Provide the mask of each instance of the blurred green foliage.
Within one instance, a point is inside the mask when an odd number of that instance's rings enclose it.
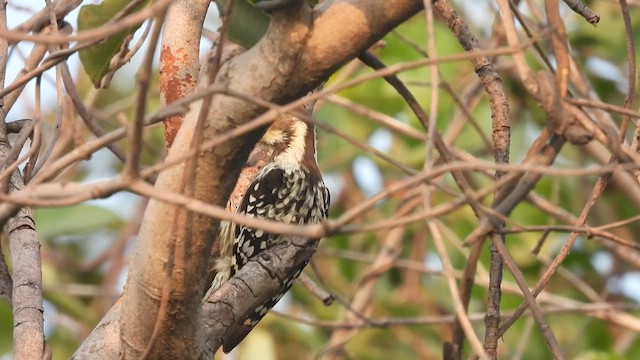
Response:
[[[54,359],[68,359],[115,298],[74,294],[65,284],[91,285],[97,291],[117,291],[113,283],[112,263],[89,269],[85,266],[110,246],[133,219],[123,217],[120,209],[132,209],[136,203],[129,201],[109,207],[93,203],[64,208],[36,209],[35,218],[42,241],[47,319],[47,339],[54,352]],[[452,302],[430,235],[422,221],[405,226],[398,264],[383,274],[375,287],[371,308],[371,318],[420,318],[454,314]],[[352,299],[388,233],[384,231],[337,235],[322,241],[313,263],[320,283],[340,299],[328,308],[297,284],[279,309],[299,317],[338,324],[348,311],[341,303]],[[597,29],[567,10],[566,22],[573,54],[584,69],[589,59],[596,57],[613,65],[624,76],[618,79],[589,66],[586,75],[604,101],[622,106],[626,93],[617,84],[626,84],[627,62],[623,25],[615,3],[593,2],[593,9],[603,17]],[[639,336],[605,321],[577,312],[547,314],[546,318],[568,357],[583,360],[640,358]],[[438,359],[451,331],[448,324],[399,325],[361,330],[345,346],[346,359]],[[320,129],[318,151],[321,170],[335,184],[331,212],[333,219],[368,198],[362,186],[369,175],[355,172],[353,160],[365,156],[375,160],[370,171],[380,173],[385,186],[402,180],[408,175],[337,136]],[[239,348],[237,359],[309,359],[322,352],[335,329],[301,324],[270,313]],[[508,57],[496,61],[511,107],[512,122],[511,157],[514,163],[520,162],[547,120],[514,76]],[[610,283],[633,268],[613,257],[610,273],[597,272],[593,255],[607,252],[598,243],[582,237],[563,265],[569,272],[606,297]],[[343,91],[337,95],[407,123],[418,131],[424,130],[404,101],[384,80],[376,79]],[[532,252],[541,239],[542,232],[525,232],[507,235],[507,246],[531,287],[535,284],[546,267],[540,259],[553,257],[568,235],[564,232],[549,233],[537,258]],[[535,193],[575,216],[581,211],[597,176],[576,177],[545,177],[535,188]],[[407,38],[423,50],[426,43],[424,15],[418,15],[384,38],[384,45],[374,51],[388,66],[424,58],[422,54],[402,39]],[[550,359],[550,352],[533,320],[526,315],[518,320],[499,342],[500,358],[509,358],[518,351],[522,359]],[[342,107],[327,102],[319,106],[314,117],[365,143],[383,127]],[[465,267],[467,250],[459,244],[477,225],[477,219],[467,207],[438,218],[444,232],[451,262],[459,272]],[[589,220],[593,226],[637,215],[637,207],[615,188],[606,191]],[[425,155],[424,142],[391,132],[388,155],[418,171],[422,168]],[[108,112],[112,120],[116,114],[130,112],[134,81],[99,92],[94,105],[97,110]],[[439,64],[442,80],[449,83],[458,97],[477,77],[468,60]],[[431,89],[429,68],[424,67],[399,74],[425,109],[429,110]],[[491,162],[493,153],[486,149],[477,130],[467,122],[452,147]],[[558,221],[525,201],[511,214],[512,225],[555,225]],[[371,224],[395,217],[403,195],[398,194],[355,220],[353,226]],[[589,302],[588,298],[568,279],[556,274],[546,289],[558,298]],[[447,132],[459,105],[441,88],[437,119],[440,132]],[[463,51],[444,23],[438,22],[435,34],[440,57]],[[581,148],[566,146],[557,162],[556,167],[574,167],[594,165]],[[146,133],[145,164],[154,164],[163,156],[161,131],[157,128]],[[483,95],[478,105],[470,109],[485,137],[491,140],[491,115],[487,97]],[[486,306],[487,286],[477,285],[473,291],[469,312],[481,315]],[[373,72],[356,62],[338,71],[327,86],[341,77],[354,78]],[[90,159],[67,177],[80,182],[95,174],[95,159]],[[507,314],[522,304],[522,296],[506,290],[502,298],[502,311]],[[0,301],[0,334],[10,334],[12,325],[8,303]],[[491,43],[486,36],[491,30],[491,23],[469,23],[484,45]],[[469,180],[478,187],[492,185],[491,177],[477,171]],[[432,193],[433,204],[445,204],[456,198],[442,191]],[[479,278],[487,278],[489,250],[482,251]],[[10,353],[11,337],[0,335],[0,355]],[[457,190],[450,176],[443,176],[435,181],[445,189]],[[610,301],[635,303],[623,293],[608,294]],[[639,233],[638,225],[634,222],[621,229],[622,236]],[[122,165],[110,157],[107,166],[114,175]],[[481,320],[473,322],[482,339],[485,330]],[[640,13],[634,7],[631,14],[634,25],[640,22]],[[122,125],[113,120],[102,124],[106,130]],[[86,77],[79,79],[82,91],[89,94]],[[513,276],[505,269],[504,282],[515,284]],[[156,97],[150,103],[150,112],[159,107]],[[416,267],[424,266],[428,272],[418,273]],[[640,27],[635,26],[633,35],[640,36]],[[462,9],[466,2],[456,1],[457,6]],[[487,5],[487,14],[494,14],[491,6]],[[535,56],[528,59],[535,68]],[[471,355],[467,345],[464,357]],[[482,202],[490,205],[491,197]]]
[[[101,82],[105,74],[109,72],[112,59],[121,50],[123,46],[127,46],[125,39],[136,31],[140,25],[117,33],[100,42],[95,45],[79,51],[79,57],[85,71],[95,86],[100,87]],[[83,31],[99,28],[110,21],[115,16],[121,12],[132,2],[128,0],[105,0],[98,4],[83,5],[80,9],[77,26],[79,31]],[[135,10],[139,10],[143,8],[148,1],[143,1]]]

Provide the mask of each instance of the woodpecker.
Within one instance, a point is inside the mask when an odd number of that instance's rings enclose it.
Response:
[[[268,130],[251,152],[241,172],[234,188],[227,202],[226,209],[232,212],[237,212],[243,197],[247,190],[262,168],[270,161],[275,150],[271,140],[273,134]],[[234,224],[227,221],[221,221],[216,241],[212,250],[211,257],[213,261],[208,278],[208,283],[211,284],[203,299],[203,303],[208,299],[212,292],[220,287],[223,283],[229,279],[234,238],[235,238],[233,230]]]
[[[253,151],[248,164],[243,171],[246,177],[252,177],[247,168],[260,169],[247,187],[237,209],[239,213],[252,217],[277,221],[289,224],[307,224],[318,223],[327,218],[330,196],[317,165],[316,150],[315,127],[291,115],[283,115],[274,121]],[[205,296],[204,300],[245,265],[251,259],[270,247],[282,242],[286,235],[278,235],[231,222],[222,223],[218,241],[220,257],[216,260],[215,269],[216,274],[211,287]],[[256,308],[241,324],[236,334],[229,334],[223,343],[223,351],[228,352],[238,344],[290,288],[310,259],[306,259],[297,269],[293,269],[283,284],[278,294],[274,294],[270,300]],[[229,203],[228,208],[233,208],[234,204]],[[256,163],[252,164],[252,155]]]

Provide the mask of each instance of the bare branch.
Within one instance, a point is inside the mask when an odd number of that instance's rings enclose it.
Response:
[[[44,338],[43,304],[42,289],[42,276],[39,239],[36,233],[32,214],[30,208],[22,208],[15,217],[11,218],[7,225],[10,252],[13,263],[13,285],[12,300],[14,319],[13,339],[15,359],[42,359],[45,347]],[[22,179],[16,170],[11,178],[10,192],[23,186]]]
[[[370,44],[420,8],[418,1],[377,2],[339,1],[314,18],[305,4],[297,4],[273,14],[268,32],[256,46],[223,66],[216,80],[216,84],[225,84],[235,91],[250,96],[259,96],[267,101],[284,102],[304,94],[329,75],[332,70]],[[157,313],[162,285],[155,274],[166,272],[169,246],[174,240],[155,223],[177,218],[181,210],[152,200],[145,214],[140,239],[133,260],[122,308],[123,319],[122,334],[125,353],[134,357],[145,348],[155,322],[155,316],[141,318],[133,315],[143,311],[153,315]],[[186,239],[177,248],[172,278],[181,274],[189,274],[187,282],[177,278],[166,311],[167,323],[184,325],[184,330],[174,329],[170,343],[160,340],[161,346],[153,350],[167,356],[192,357],[201,353],[199,330],[196,325],[200,303],[197,294],[203,294],[205,269],[208,260],[204,257],[211,252],[212,240],[207,234],[215,233],[217,221],[201,216],[194,216],[191,230],[192,238]],[[197,182],[194,193],[197,198],[223,207],[250,148],[259,133],[253,133],[249,137],[232,140],[216,150],[199,155],[197,178],[206,178],[207,182]],[[216,112],[210,112],[203,130],[205,139],[214,135],[223,133],[249,120],[260,111],[259,107],[249,106],[229,97],[215,96],[211,107]],[[195,109],[185,120],[169,153],[170,160],[188,150],[197,120]],[[180,168],[174,168],[161,173],[155,185],[169,190],[181,188]],[[339,38],[335,38],[335,26],[340,26],[344,31]],[[362,28],[365,18],[370,26]],[[313,19],[313,33],[308,32]],[[180,321],[172,318],[179,315]],[[353,17],[351,22],[345,15]],[[249,74],[245,69],[253,69]]]

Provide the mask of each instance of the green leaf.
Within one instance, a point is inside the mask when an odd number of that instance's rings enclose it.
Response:
[[[124,221],[119,216],[111,211],[101,207],[90,205],[77,206],[62,208],[40,208],[35,211],[35,219],[38,232],[41,238],[46,239],[60,235],[65,235],[94,232],[99,229],[112,229],[120,227]]]
[[[252,2],[248,0],[235,0],[231,14],[228,35],[231,40],[247,49],[255,45],[266,32],[268,27],[270,18],[268,14],[263,11],[256,8]]]
[[[122,31],[106,39],[105,41],[80,51],[79,56],[85,71],[96,88],[100,87],[101,81],[105,74],[109,73],[112,58],[119,53],[129,35],[133,34],[141,25],[138,25]],[[85,5],[81,7],[78,17],[78,30],[83,31],[100,27],[112,19],[115,15],[126,7],[132,1],[128,0],[105,0],[101,4],[95,5]],[[135,11],[142,9],[149,1],[144,1]]]
[[[13,321],[12,310],[8,302],[4,299],[0,299],[0,333],[5,334],[11,334],[13,330]],[[10,353],[12,350],[12,346],[13,344],[11,336],[0,336],[0,356]]]

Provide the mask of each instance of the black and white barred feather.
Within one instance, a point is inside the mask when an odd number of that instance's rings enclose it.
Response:
[[[327,218],[330,199],[329,193],[322,179],[315,157],[315,132],[313,127],[292,116],[284,116],[275,122],[260,141],[262,146],[273,147],[273,157],[258,173],[245,192],[237,211],[247,216],[290,224],[309,224],[318,223]],[[280,235],[234,223],[226,223],[221,230],[219,241],[226,241],[222,246],[221,256],[216,265],[217,273],[210,292],[218,288],[253,258],[266,249],[283,242],[286,235]],[[266,302],[258,307],[241,322],[235,334],[231,334],[225,339],[223,349],[227,352],[234,348],[282,297],[291,287],[309,261],[309,258],[297,268],[292,270],[283,283],[279,292]]]
[[[318,223],[327,218],[329,202],[329,193],[322,180],[318,175],[310,173],[300,168],[286,169],[276,163],[267,165],[252,184],[241,204],[239,211],[244,214],[257,218],[277,221],[289,224],[307,224]],[[264,250],[280,242],[284,235],[273,234],[243,226],[236,226],[230,276],[232,276],[253,257],[257,255]],[[244,325],[253,326],[265,315],[290,288],[308,262],[307,260],[285,280],[282,291],[268,302],[257,308],[255,314],[246,319]]]

